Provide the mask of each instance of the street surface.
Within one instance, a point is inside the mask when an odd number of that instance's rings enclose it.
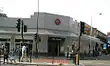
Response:
[[[80,60],[80,62],[82,65],[80,66],[110,66],[110,60]],[[31,61],[35,63],[46,62],[51,63],[52,61],[52,59],[44,58],[40,58],[38,59],[34,59]],[[54,63],[63,63],[64,65],[64,63],[68,64],[73,64],[73,60],[69,60],[59,59],[54,59]],[[24,62],[24,64],[26,63],[26,65],[21,65],[22,64],[19,65],[15,64],[17,65],[13,64],[15,65],[11,64],[3,64],[0,66],[31,66],[29,65],[27,65],[28,62]],[[16,63],[20,63],[17,61],[19,59],[15,60],[18,62]],[[36,66],[37,65],[30,65],[32,66]],[[4,60],[2,59],[1,59],[2,61]],[[68,65],[70,66],[72,65]]]
[[[110,61],[106,60],[81,60],[80,62],[84,64],[82,65],[89,66],[110,66]]]
[[[3,64],[0,66],[22,66],[22,65],[18,65],[8,64]],[[35,65],[23,65],[24,66],[37,66]]]
[[[90,65],[84,65],[87,66],[110,66],[110,65],[106,65],[100,64],[96,65],[92,65],[88,64]]]

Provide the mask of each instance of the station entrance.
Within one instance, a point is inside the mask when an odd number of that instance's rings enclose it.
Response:
[[[60,56],[60,48],[62,45],[64,41],[64,38],[56,37],[49,37],[48,40],[48,56]]]

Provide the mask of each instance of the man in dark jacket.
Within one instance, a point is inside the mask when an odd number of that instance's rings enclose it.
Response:
[[[8,48],[6,46],[4,49],[4,64],[6,59],[8,64]]]
[[[20,47],[19,47],[18,51],[19,61],[20,63],[20,59],[22,55],[22,51]]]

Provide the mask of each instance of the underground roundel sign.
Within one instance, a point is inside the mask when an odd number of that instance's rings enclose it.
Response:
[[[56,25],[60,25],[61,22],[60,19],[56,19],[55,22]]]

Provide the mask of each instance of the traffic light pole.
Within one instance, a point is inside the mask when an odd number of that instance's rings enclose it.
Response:
[[[79,65],[80,55],[80,43],[82,34],[81,29],[82,31],[81,24],[80,22],[80,28],[78,41],[78,50],[77,48],[78,56],[78,60],[76,65]]]
[[[81,31],[79,35],[78,46],[79,46],[78,49],[78,64],[76,65],[79,65],[80,55],[80,46],[81,34],[82,36]]]
[[[38,33],[38,28],[39,16],[39,0],[38,1],[38,9],[37,20],[37,40],[35,40],[36,42],[36,53],[38,57],[38,38],[39,40]]]
[[[24,36],[23,32],[27,32],[27,25],[24,25],[24,23],[22,19],[17,19],[16,21],[18,22],[16,27],[18,32],[22,31],[21,32],[22,42],[23,45],[24,43],[24,39],[23,34]],[[21,49],[21,45],[20,43],[20,47]]]
[[[22,44],[24,44],[24,35],[23,33],[24,29],[23,31],[24,26],[23,19],[21,22],[21,34],[22,40]]]

